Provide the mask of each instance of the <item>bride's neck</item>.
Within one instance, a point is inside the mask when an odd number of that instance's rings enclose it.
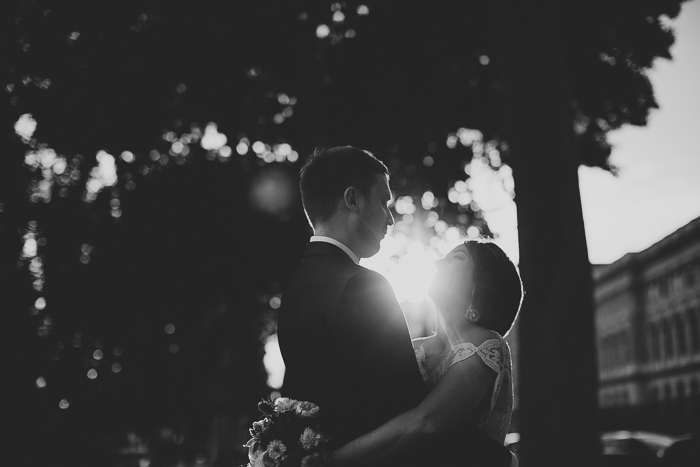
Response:
[[[462,313],[452,310],[446,310],[438,308],[437,334],[441,341],[448,343],[462,342],[469,333],[478,326],[478,325],[464,318]]]

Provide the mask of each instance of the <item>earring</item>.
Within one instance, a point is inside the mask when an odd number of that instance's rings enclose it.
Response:
[[[480,316],[478,310],[477,310],[470,304],[467,309],[465,316],[466,319],[472,322],[476,322],[479,320]]]

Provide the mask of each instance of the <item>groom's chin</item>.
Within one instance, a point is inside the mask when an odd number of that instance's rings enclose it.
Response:
[[[362,258],[370,258],[377,254],[378,253],[380,249],[380,245],[379,244],[366,248],[368,249],[364,252],[366,253],[362,255]]]

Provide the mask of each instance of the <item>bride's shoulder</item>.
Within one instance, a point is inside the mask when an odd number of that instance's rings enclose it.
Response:
[[[482,328],[475,328],[470,330],[468,335],[466,336],[466,340],[476,347],[479,347],[486,342],[496,340],[494,341],[499,341],[503,338],[497,333],[488,329]]]

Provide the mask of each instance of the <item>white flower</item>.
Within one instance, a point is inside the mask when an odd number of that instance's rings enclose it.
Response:
[[[293,409],[297,405],[297,401],[295,400],[284,397],[280,397],[275,400],[275,404],[277,412],[281,413]]]
[[[270,451],[266,451],[260,458],[262,462],[261,466],[268,467],[277,467],[279,466],[281,462],[281,458],[279,457],[273,457],[273,455]]]
[[[269,454],[269,458],[275,460],[280,458],[286,453],[287,449],[285,445],[281,441],[277,440],[271,440],[267,447],[267,451]]]
[[[298,416],[304,418],[317,416],[320,410],[318,406],[310,402],[304,401],[299,402],[295,409]]]
[[[309,450],[313,448],[326,441],[326,439],[323,434],[317,432],[311,428],[306,427],[300,438],[300,443],[305,450]]]

